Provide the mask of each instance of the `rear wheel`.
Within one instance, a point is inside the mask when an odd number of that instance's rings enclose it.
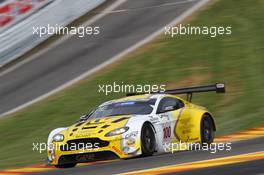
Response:
[[[75,167],[77,163],[72,163],[70,164],[63,164],[55,165],[56,168],[71,168]]]
[[[149,156],[153,155],[153,154],[155,151],[155,144],[156,146],[155,135],[153,129],[150,124],[144,124],[142,128],[141,137],[141,141],[142,155],[145,156]]]
[[[213,142],[215,134],[214,125],[212,120],[210,116],[206,115],[202,118],[201,125],[201,143],[204,144],[211,144]]]

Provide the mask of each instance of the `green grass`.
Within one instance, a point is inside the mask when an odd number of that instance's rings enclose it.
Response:
[[[148,83],[153,84],[165,83],[172,87],[178,87],[190,85],[223,82],[227,83],[227,94],[223,95],[217,95],[213,93],[194,95],[194,102],[201,105],[207,106],[215,115],[218,127],[218,135],[226,134],[252,127],[257,126],[264,123],[264,110],[263,106],[264,100],[264,92],[263,94],[264,81],[263,77],[264,73],[264,20],[264,0],[221,0],[204,10],[189,22],[193,26],[232,26],[233,34],[230,36],[222,36],[215,38],[211,38],[207,36],[179,36],[174,38],[162,37],[151,43],[146,48],[142,48],[139,52],[132,55],[117,64],[98,74],[94,77],[84,81],[73,87],[29,108],[10,117],[4,118],[0,120],[0,131],[1,135],[0,146],[1,150],[0,157],[0,168],[28,165],[42,162],[46,157],[45,153],[42,154],[32,151],[32,142],[45,142],[49,132],[54,128],[63,126],[67,126],[78,120],[79,116],[86,113],[92,108],[107,100],[122,96],[122,94],[112,94],[108,96],[97,93],[98,89],[98,84],[106,84],[114,81],[118,82],[144,84]]]

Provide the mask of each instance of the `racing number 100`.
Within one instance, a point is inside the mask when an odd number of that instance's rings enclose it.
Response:
[[[168,127],[164,127],[163,130],[163,137],[164,139],[172,137],[171,136],[171,127],[170,126]]]

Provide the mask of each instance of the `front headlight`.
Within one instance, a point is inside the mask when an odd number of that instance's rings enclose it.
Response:
[[[124,127],[120,128],[113,130],[109,132],[104,136],[108,137],[122,134],[129,130],[129,127]]]
[[[64,135],[60,134],[57,134],[53,136],[53,141],[58,142],[60,142],[64,140]]]

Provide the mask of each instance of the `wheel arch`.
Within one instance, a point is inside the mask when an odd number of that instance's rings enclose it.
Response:
[[[137,155],[141,155],[142,154],[141,145],[141,137],[142,129],[144,124],[148,124],[153,130],[156,142],[157,140],[157,133],[156,129],[149,119],[147,118],[131,117],[126,124],[130,129],[129,128],[129,132],[137,132],[137,130],[139,134],[137,134],[137,143],[138,143],[136,147],[140,150],[137,153]],[[127,134],[127,132],[123,134],[122,136],[124,139]],[[157,144],[155,147],[156,151],[157,149]],[[123,142],[122,145],[125,145]]]
[[[155,128],[151,122],[149,121],[145,121],[142,126],[142,128],[144,124],[149,124],[152,128],[155,134],[155,138],[156,137],[156,133],[157,133]]]
[[[213,130],[216,131],[216,126],[215,121],[212,114],[207,110],[204,108],[189,108],[188,110],[184,110],[176,126],[176,132],[180,140],[184,141],[185,142],[199,142],[201,139],[201,123],[204,116],[207,116],[211,118],[209,119],[212,119],[213,126]],[[187,133],[186,135],[182,134],[183,132]]]

